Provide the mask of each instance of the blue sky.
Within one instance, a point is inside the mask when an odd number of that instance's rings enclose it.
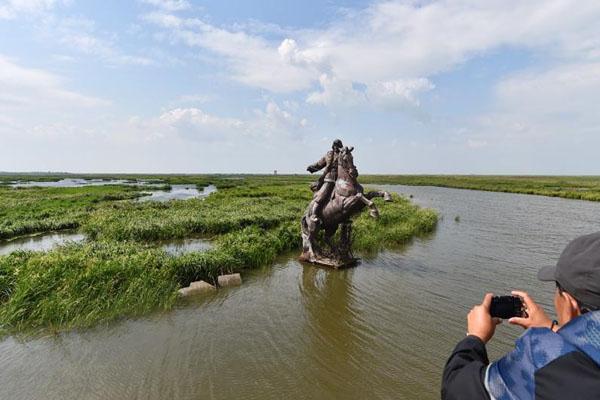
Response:
[[[593,1],[548,0],[542,1],[250,1],[134,0],[130,1],[0,0],[0,171],[139,172],[303,172],[306,165],[316,160],[337,137],[356,147],[355,160],[361,173],[569,174],[600,174],[600,158],[595,155],[600,143],[600,29],[600,3]]]

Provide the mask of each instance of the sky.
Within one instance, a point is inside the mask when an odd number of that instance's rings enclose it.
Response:
[[[561,174],[600,174],[600,2],[596,0],[484,0],[408,1],[227,0],[211,1],[175,0],[0,0],[0,171],[136,172],[155,173],[304,173],[306,166],[318,160],[337,138],[355,148],[354,159],[360,173]]]

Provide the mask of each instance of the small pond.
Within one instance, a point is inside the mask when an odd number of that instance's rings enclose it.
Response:
[[[200,238],[190,238],[188,239],[174,240],[164,244],[162,247],[168,254],[175,256],[179,256],[187,253],[194,252],[200,252],[208,250],[212,248],[213,246],[209,240]]]
[[[40,235],[21,237],[14,239],[4,241],[0,241],[0,255],[5,255],[18,250],[39,251],[46,251],[68,242],[79,242],[85,240],[85,234],[70,232],[53,232]]]
[[[139,197],[138,201],[155,201],[164,202],[172,200],[185,200],[195,198],[202,198],[206,197],[210,194],[217,191],[217,188],[213,185],[206,186],[201,191],[197,189],[196,185],[192,184],[180,184],[176,185],[171,185],[171,189],[167,191],[160,190],[151,192],[148,196]]]
[[[53,249],[58,246],[66,244],[70,242],[81,242],[86,239],[86,234],[69,231],[67,232],[53,232],[0,241],[0,255],[6,255],[19,250],[32,251],[48,251]],[[187,238],[183,239],[171,240],[160,243],[159,246],[169,254],[175,256],[179,256],[188,253],[205,251],[213,247],[212,243],[207,239],[203,238]]]

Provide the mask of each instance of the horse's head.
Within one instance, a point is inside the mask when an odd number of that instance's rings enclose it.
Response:
[[[358,172],[354,164],[353,159],[352,151],[354,150],[354,147],[343,147],[340,151],[338,158],[338,169],[344,170],[339,172],[346,172],[344,173],[355,180],[358,176]],[[338,176],[343,175],[338,172]]]

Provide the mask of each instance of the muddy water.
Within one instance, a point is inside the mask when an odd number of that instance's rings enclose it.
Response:
[[[73,232],[53,232],[44,234],[24,237],[4,241],[0,241],[0,255],[4,255],[19,250],[46,251],[63,244],[70,242],[79,242],[85,240],[85,235]]]
[[[548,308],[553,288],[534,280],[537,267],[553,262],[567,242],[579,234],[600,230],[600,203],[500,193],[490,193],[439,188],[391,186],[387,189],[413,196],[417,203],[438,209],[443,217],[436,232],[397,250],[383,252],[353,269],[334,271],[298,264],[293,257],[279,259],[275,266],[244,275],[243,287],[224,289],[168,313],[84,331],[22,342],[10,337],[0,343],[0,399],[427,399],[438,399],[441,370],[453,345],[465,335],[465,312],[487,292],[506,293],[513,288],[525,288]],[[502,326],[489,346],[492,359],[505,352],[521,331],[517,327]]]

